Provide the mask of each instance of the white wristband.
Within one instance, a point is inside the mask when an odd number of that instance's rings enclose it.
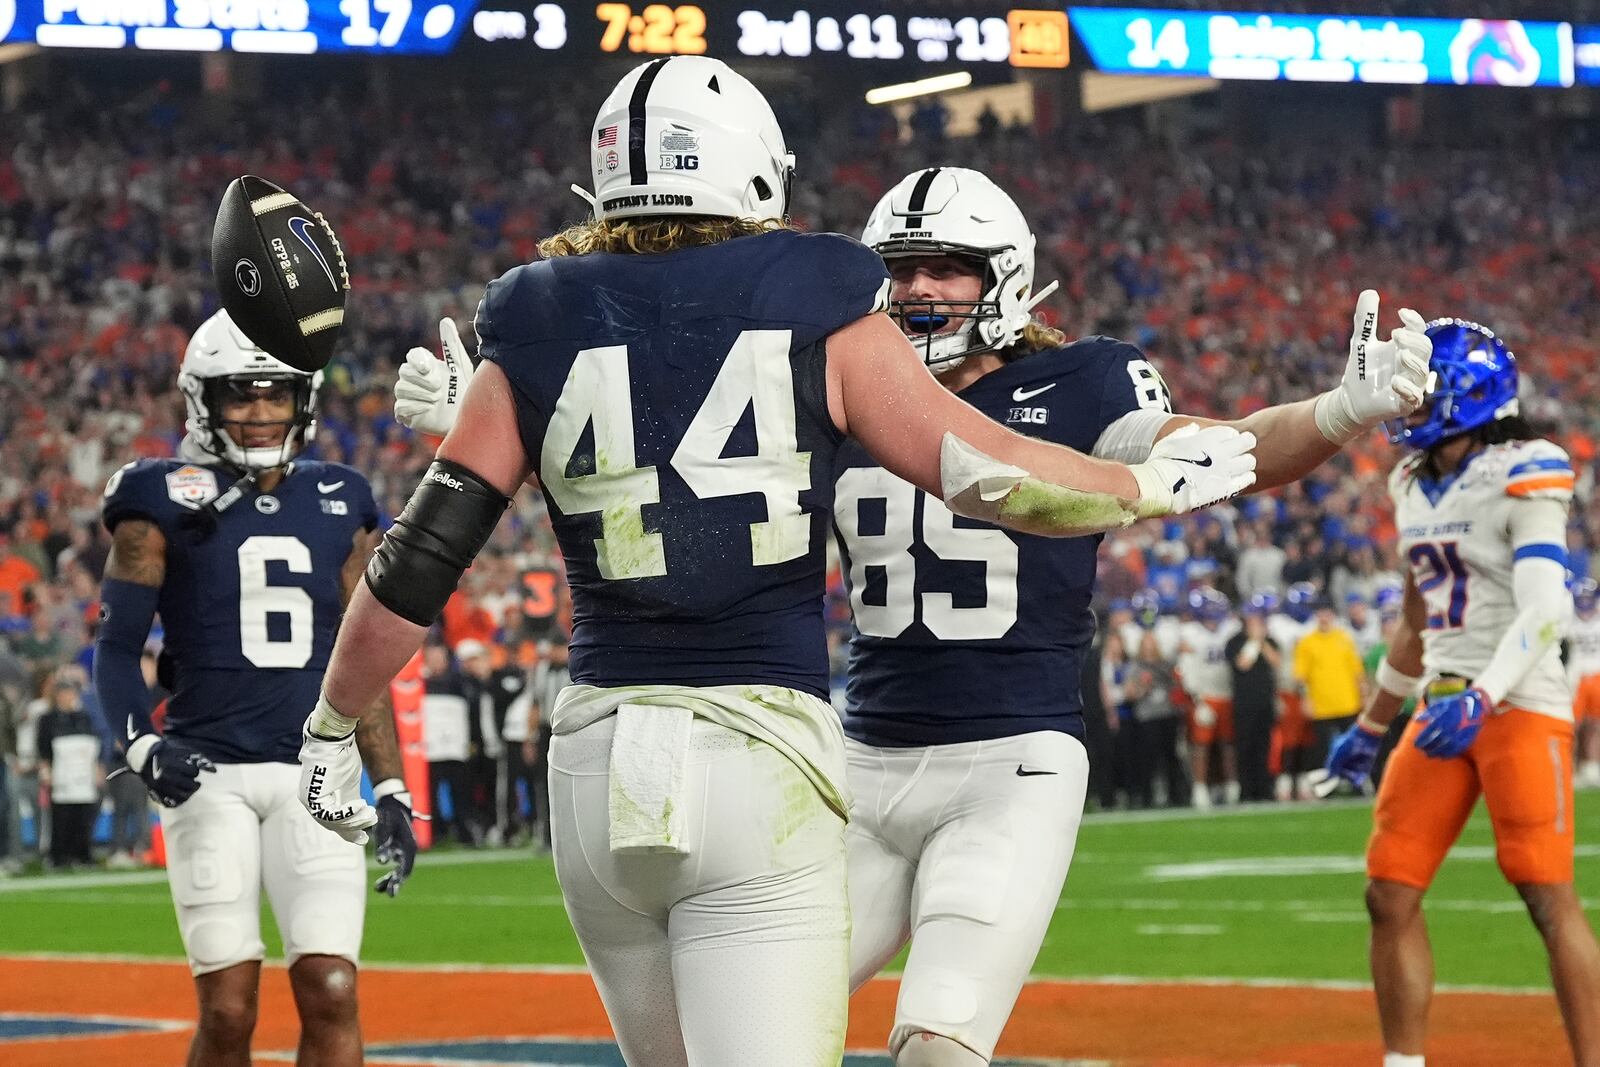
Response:
[[[325,694],[319,694],[317,705],[306,721],[305,728],[307,733],[320,740],[341,741],[351,737],[359,724],[359,719],[346,716],[337,711],[328,701]]]
[[[373,787],[374,801],[381,800],[385,797],[408,792],[405,782],[399,778],[388,778],[376,783]]]
[[[154,734],[142,734],[129,744],[125,752],[125,763],[137,774],[142,774],[147,763],[151,752],[156,745],[160,743],[161,738]]]
[[[1403,700],[1415,697],[1422,681],[1421,677],[1408,676],[1396,668],[1386,658],[1381,660],[1375,675],[1375,682],[1382,691],[1390,695]]]

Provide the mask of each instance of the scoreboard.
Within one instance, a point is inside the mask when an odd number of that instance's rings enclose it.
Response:
[[[352,52],[444,55],[471,37],[484,42],[520,42],[524,48],[582,58],[612,53],[645,55],[710,54],[725,57],[837,57],[848,60],[1059,68],[1068,64],[1068,18],[1065,10],[996,9],[963,17],[917,13],[914,5],[880,0],[881,8],[863,8],[829,3],[816,7],[753,7],[735,3],[686,4],[553,0],[517,5],[501,0],[0,0],[0,41],[35,43],[46,47],[291,53]]]
[[[971,7],[924,7],[913,0],[704,0],[700,3],[636,2],[632,0],[0,0],[0,41],[70,48],[311,53],[446,54],[466,44],[507,54],[544,54],[581,63],[608,55],[712,55],[726,59],[808,59],[866,67],[896,64],[983,69],[1066,68],[1075,46],[1099,72],[1242,80],[1570,86],[1576,82],[1600,83],[1600,27],[1494,18],[1456,19],[1127,8]]]

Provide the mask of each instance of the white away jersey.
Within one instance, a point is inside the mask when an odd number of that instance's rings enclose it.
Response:
[[[1180,656],[1179,667],[1185,687],[1193,696],[1232,699],[1232,677],[1225,650],[1226,643],[1239,629],[1239,622],[1230,618],[1213,631],[1200,622],[1187,622],[1182,625],[1182,640],[1187,651]]]
[[[1449,673],[1471,680],[1486,668],[1517,613],[1513,583],[1514,552],[1509,527],[1512,510],[1529,499],[1571,500],[1574,482],[1572,467],[1564,451],[1548,441],[1534,440],[1493,445],[1476,455],[1454,479],[1435,483],[1419,475],[1420,455],[1401,462],[1390,476],[1390,489],[1400,533],[1400,551],[1428,607],[1427,627],[1423,632],[1425,676]],[[1553,647],[1505,697],[1508,704],[1560,718],[1571,719],[1571,693],[1557,647]]]

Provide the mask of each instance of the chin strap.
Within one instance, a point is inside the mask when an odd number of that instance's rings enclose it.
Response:
[[[1031,314],[1036,307],[1055,291],[1059,288],[1060,284],[1057,280],[1051,282],[1037,293],[1024,307],[1025,313]]]

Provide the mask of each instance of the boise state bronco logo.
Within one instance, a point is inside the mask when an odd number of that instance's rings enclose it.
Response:
[[[1541,57],[1521,22],[1513,20],[1487,20],[1465,19],[1449,48],[1452,80],[1458,84],[1491,84],[1509,86],[1530,86],[1536,84],[1541,70]]]
[[[185,465],[164,475],[169,498],[180,505],[197,510],[219,494],[215,473],[206,469],[191,465]]]

